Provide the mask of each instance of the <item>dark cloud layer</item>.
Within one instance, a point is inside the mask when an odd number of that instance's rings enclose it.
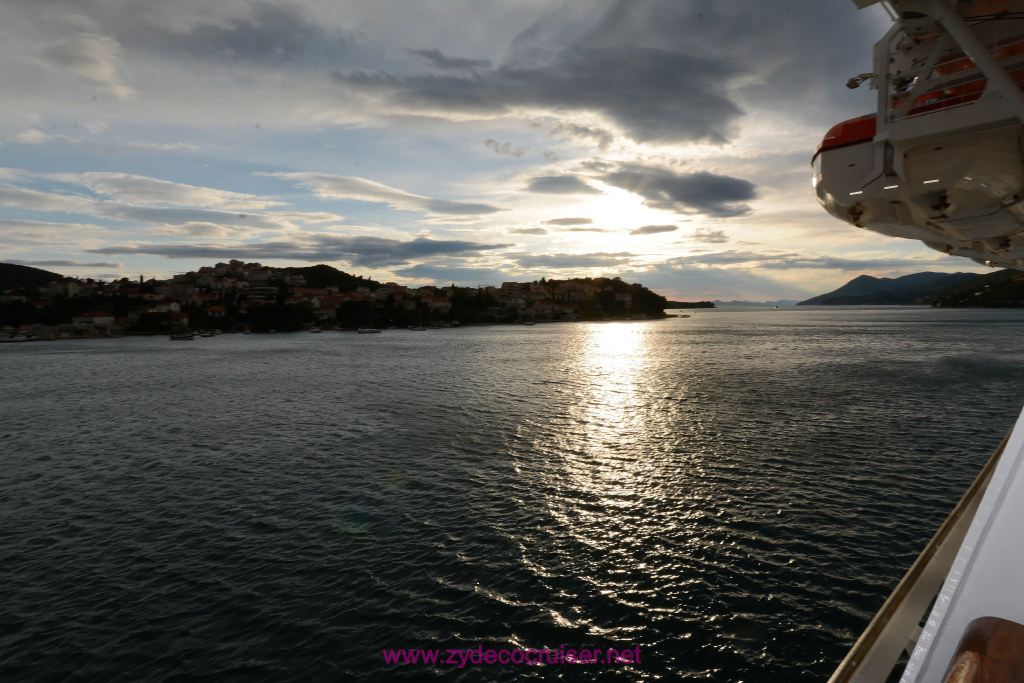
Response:
[[[496,139],[487,139],[484,143],[485,147],[489,148],[497,154],[509,156],[516,158],[522,158],[529,150],[524,147],[514,145],[510,142],[499,143]]]
[[[739,72],[722,60],[706,59],[678,51],[628,46],[595,47],[567,46],[548,63],[532,68],[511,64],[469,76],[433,75],[399,75],[383,72],[336,70],[331,74],[338,84],[417,111],[446,117],[455,111],[483,116],[503,115],[524,107],[555,111],[603,112],[636,141],[700,141],[720,144],[732,139],[741,110],[727,95],[727,85]]]
[[[562,176],[542,176],[531,179],[527,189],[532,192],[554,194],[601,194],[601,192],[573,175],[564,175]]]
[[[37,267],[85,267],[92,268],[96,267],[111,268],[122,268],[123,264],[115,262],[103,262],[85,263],[69,260],[31,260],[12,259],[5,261],[8,263]]]
[[[626,252],[611,253],[567,254],[562,253],[509,255],[509,258],[523,268],[556,268],[560,269],[573,268],[587,268],[611,266],[619,266],[630,261],[634,254]]]
[[[686,236],[690,240],[702,243],[724,243],[729,241],[730,237],[722,230],[713,230],[709,228],[699,228],[692,233]]]
[[[670,225],[648,225],[630,231],[630,235],[648,235],[676,231],[678,226]]]
[[[700,213],[712,217],[731,217],[746,214],[751,208],[743,203],[756,198],[756,189],[753,183],[742,179],[704,172],[690,173],[679,173],[666,169],[635,164],[627,164],[601,177],[604,182],[642,196],[649,207],[684,214]]]
[[[566,122],[559,122],[552,126],[549,132],[552,137],[562,137],[591,139],[595,142],[599,149],[604,150],[610,145],[614,137],[609,131],[592,127]]]
[[[419,264],[406,268],[394,270],[395,275],[402,278],[431,279],[438,283],[449,283],[454,282],[472,286],[483,284],[494,284],[513,279],[512,275],[503,271],[489,268],[455,267],[432,264]]]
[[[687,52],[728,63],[748,78],[739,88],[745,101],[763,107],[791,112],[795,119],[825,125],[848,110],[851,97],[839,97],[841,84],[850,76],[871,69],[871,45],[882,36],[889,23],[880,7],[858,11],[852,2],[822,2],[818,0],[773,0],[767,3],[748,0],[644,0],[617,0],[577,43],[585,46],[638,45],[670,50],[685,44]],[[857,96],[871,108],[871,97],[858,90]]]
[[[269,64],[300,63],[335,63],[347,53],[351,46],[351,39],[339,32],[327,30],[300,6],[292,3],[253,2],[249,6],[248,15],[235,18],[223,24],[199,23],[186,32],[171,30],[160,24],[150,24],[135,31],[125,30],[120,32],[118,37],[122,44],[148,51],[158,50],[191,58],[227,60]]]
[[[593,220],[589,218],[578,217],[572,217],[568,218],[562,218],[543,221],[543,225],[564,226],[587,225],[593,223]]]
[[[238,243],[225,245],[203,244],[145,244],[114,246],[88,250],[94,253],[113,254],[149,254],[172,258],[196,258],[221,259],[225,258],[280,259],[284,258],[312,261],[327,261],[340,260],[362,267],[378,267],[402,265],[421,258],[474,253],[513,246],[509,244],[486,244],[463,241],[418,238],[408,241],[368,236],[349,236],[321,234],[299,236],[291,241],[282,240],[251,244]]]
[[[484,59],[478,59],[460,58],[447,56],[437,49],[410,49],[405,51],[424,60],[434,67],[447,70],[458,70],[491,67],[491,61]]]

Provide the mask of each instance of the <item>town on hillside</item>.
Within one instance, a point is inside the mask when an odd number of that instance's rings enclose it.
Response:
[[[226,332],[296,331],[306,329],[344,329],[616,319],[648,319],[665,317],[666,299],[638,284],[627,284],[619,278],[586,278],[503,283],[499,286],[465,287],[405,286],[390,282],[382,283],[348,274],[326,265],[297,268],[279,268],[233,260],[164,279],[123,279],[107,282],[60,277],[43,284],[31,284],[5,289],[0,296],[0,338],[59,338],[116,336],[128,334],[163,334],[189,330],[218,330]]]

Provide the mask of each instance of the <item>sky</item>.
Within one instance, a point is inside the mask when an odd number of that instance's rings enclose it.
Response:
[[[494,285],[545,278],[619,276],[677,300],[799,300],[831,290],[863,273],[887,278],[927,270],[985,272],[982,266],[902,240],[854,228],[827,215],[811,194],[809,163],[815,148],[831,125],[874,110],[874,91],[844,87],[849,77],[872,70],[871,49],[891,23],[879,5],[858,12],[849,0],[211,0],[136,3],[125,0],[3,0],[0,17],[0,259],[83,278],[164,277],[234,258],[278,266],[328,264],[353,274],[406,284]]]

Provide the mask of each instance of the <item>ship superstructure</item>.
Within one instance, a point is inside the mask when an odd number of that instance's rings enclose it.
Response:
[[[889,0],[854,0],[859,8],[882,3],[894,18],[893,26],[874,47],[874,71],[849,79],[852,88],[867,80],[877,91],[877,111],[842,122],[830,129],[813,157],[813,184],[817,198],[829,213],[854,225],[890,236],[916,239],[944,253],[968,257],[982,264],[1024,270],[1024,149],[1021,142],[1024,111],[1024,0]]]
[[[1024,6],[1023,0],[853,0],[859,9],[880,3],[891,15],[894,24],[874,48],[874,71],[851,78],[850,88],[869,80],[878,91],[877,111],[839,123],[828,132],[813,158],[815,196],[831,214],[854,225],[892,236],[917,239],[938,250],[995,266],[1024,270]],[[1024,681],[1024,461],[1024,413],[1014,429],[882,607],[831,678],[830,683],[887,681],[904,650],[909,656],[900,683],[952,683]]]

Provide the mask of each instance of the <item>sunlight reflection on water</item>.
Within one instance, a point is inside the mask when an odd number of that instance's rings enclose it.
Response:
[[[88,341],[0,347],[0,376],[4,376],[0,518],[0,601],[10,618],[0,619],[0,678],[12,680],[182,678],[222,675],[225,680],[449,679],[452,668],[382,664],[381,647],[635,646],[650,654],[643,666],[592,669],[578,676],[594,679],[822,680],[832,668],[1014,418],[1024,394],[1024,312],[782,310],[702,313],[686,320],[382,333],[378,335],[226,335],[184,348],[161,338]],[[534,679],[566,673],[537,667],[462,669],[460,680]]]

